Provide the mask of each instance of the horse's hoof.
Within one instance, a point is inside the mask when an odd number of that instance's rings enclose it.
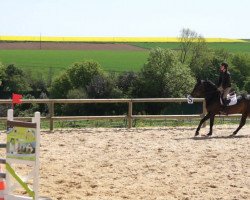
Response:
[[[199,134],[199,132],[195,132],[195,136],[198,136]]]
[[[232,132],[234,133],[229,136],[232,137],[236,136],[237,132]]]
[[[212,133],[209,132],[206,136],[209,136],[207,137],[212,136]]]

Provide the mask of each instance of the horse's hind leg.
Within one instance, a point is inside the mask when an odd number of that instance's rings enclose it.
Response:
[[[249,114],[245,113],[243,114],[242,115],[241,120],[238,128],[234,131],[232,135],[236,135],[239,130],[245,125],[246,121],[246,119],[248,115]]]

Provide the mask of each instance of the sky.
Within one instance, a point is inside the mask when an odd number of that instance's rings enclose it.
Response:
[[[55,36],[100,37],[179,37],[181,29],[188,28],[200,34],[204,37],[229,38],[241,38],[250,39],[250,0],[0,0],[0,35],[11,36]]]

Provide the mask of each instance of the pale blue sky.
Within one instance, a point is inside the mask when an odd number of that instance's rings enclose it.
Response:
[[[0,35],[11,35],[48,36],[105,36],[116,37],[120,36],[135,37],[178,37],[182,28],[189,28],[201,34],[205,37],[247,38],[250,38],[250,0],[0,0]]]

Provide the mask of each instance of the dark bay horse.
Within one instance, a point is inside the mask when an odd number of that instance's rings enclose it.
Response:
[[[212,134],[212,129],[214,122],[215,115],[219,114],[223,111],[227,114],[242,114],[240,123],[238,128],[233,132],[232,136],[237,134],[238,131],[245,125],[247,116],[248,117],[250,117],[250,95],[244,96],[238,96],[237,99],[238,101],[236,105],[228,106],[223,108],[223,107],[220,102],[220,93],[217,89],[216,85],[210,81],[198,80],[191,94],[192,97],[203,98],[205,98],[207,113],[205,117],[200,121],[199,125],[196,130],[195,136],[199,135],[199,132],[202,125],[206,120],[210,119],[210,130],[207,136],[211,136]]]

